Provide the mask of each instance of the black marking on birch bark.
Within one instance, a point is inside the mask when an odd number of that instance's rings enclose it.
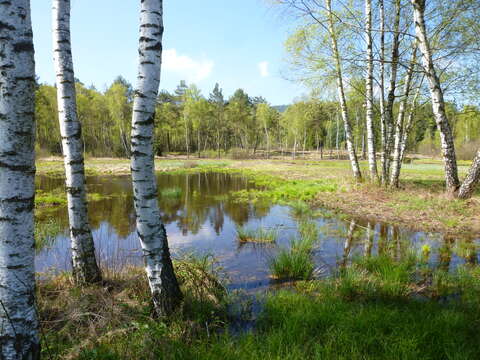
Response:
[[[7,265],[6,268],[10,270],[16,270],[25,268],[25,265]]]
[[[15,77],[15,80],[20,81],[35,81],[35,77],[29,76],[25,76],[27,77]]]
[[[32,170],[32,166],[28,165],[14,165],[6,163],[2,161],[0,161],[0,168],[6,168],[12,171],[31,172]]]
[[[131,153],[132,158],[133,157],[144,157],[148,156],[148,154],[141,152],[137,150],[136,150]]]
[[[70,228],[70,231],[73,236],[76,237],[80,235],[83,235],[90,234],[90,230],[81,228],[72,228],[74,227]]]
[[[151,136],[135,135],[136,136],[132,136],[131,139],[142,140],[147,141],[151,139],[152,138]]]
[[[149,23],[147,24],[141,24],[140,27],[143,28],[157,28],[157,29],[161,28],[160,25],[156,24]]]
[[[152,46],[148,46],[144,49],[146,50],[153,51],[161,51],[162,49],[162,44],[163,43],[159,42],[158,43]]]
[[[9,30],[13,31],[17,29],[13,26],[7,23],[1,22],[0,23],[0,31],[5,30]]]
[[[13,69],[15,68],[13,64],[5,64],[0,66],[0,70],[4,70]]]
[[[20,41],[22,42],[15,43],[13,46],[14,53],[15,52],[33,52],[34,50],[33,43],[30,41]]]

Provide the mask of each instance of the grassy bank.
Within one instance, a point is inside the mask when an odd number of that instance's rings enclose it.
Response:
[[[480,189],[477,190],[473,198],[467,201],[452,200],[444,194],[443,164],[437,160],[416,160],[409,164],[405,164],[402,171],[401,190],[388,189],[367,183],[356,184],[352,179],[348,162],[333,160],[317,161],[295,160],[192,160],[156,159],[156,171],[184,173],[192,173],[206,171],[214,171],[244,174],[264,190],[241,191],[234,195],[238,201],[253,201],[266,200],[272,202],[297,202],[301,200],[342,213],[352,216],[401,225],[417,230],[436,231],[452,234],[480,233]],[[129,174],[129,161],[120,159],[89,159],[86,164],[87,174],[124,175]],[[62,162],[56,159],[39,161],[37,165],[38,173],[43,175],[58,176],[62,174]],[[467,169],[468,163],[460,163],[460,175],[464,175]],[[367,165],[362,163],[363,169]]]
[[[73,287],[66,275],[40,283],[39,289],[40,307],[43,329],[45,358],[58,359],[130,359],[134,360],[173,359],[435,359],[474,359],[480,356],[478,324],[480,320],[480,270],[476,267],[460,267],[454,274],[427,267],[425,259],[419,259],[412,255],[398,263],[386,257],[358,259],[330,279],[299,282],[292,288],[268,294],[255,331],[237,335],[229,333],[225,294],[210,269],[209,263],[200,261],[176,263],[186,300],[181,310],[168,321],[151,320],[147,285],[141,269],[131,268],[119,274],[108,274],[106,284],[80,289]]]

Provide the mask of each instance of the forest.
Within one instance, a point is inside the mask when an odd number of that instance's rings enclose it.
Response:
[[[240,68],[229,67],[230,74],[207,90],[200,80],[181,80],[171,92],[164,89],[176,67],[165,60],[165,43],[213,24],[184,22],[181,14],[170,9],[184,5],[160,0],[137,0],[136,12],[118,7],[119,15],[138,18],[135,28],[124,24],[136,39],[136,83],[121,74],[102,88],[83,83],[76,70],[88,60],[75,56],[79,24],[86,29],[88,20],[75,18],[84,5],[68,0],[51,0],[51,30],[36,31],[40,7],[29,0],[0,0],[0,360],[90,359],[480,359],[478,323],[480,319],[480,142],[479,64],[480,4],[477,0],[265,0],[241,5],[255,11],[265,8],[289,30],[282,39],[283,79],[306,90],[290,96],[291,104],[275,103],[255,91]],[[39,58],[37,34],[49,35],[55,82],[40,81],[45,59]],[[242,18],[236,4],[221,4],[217,10],[255,28],[259,43],[265,23]],[[260,80],[271,81],[267,60],[260,64]],[[175,59],[190,68],[197,66],[193,59],[183,55]],[[217,40],[218,53],[237,53]],[[121,47],[120,36],[107,46]],[[180,27],[170,20],[181,18]]]

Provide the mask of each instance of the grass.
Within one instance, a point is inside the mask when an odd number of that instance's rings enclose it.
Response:
[[[299,217],[303,217],[312,216],[313,213],[310,205],[307,203],[303,201],[293,201],[289,204],[291,208],[291,212],[292,216],[297,218]]]
[[[274,243],[278,236],[278,231],[275,229],[268,229],[261,227],[257,229],[253,229],[245,226],[241,226],[236,228],[238,240],[242,243]]]
[[[35,247],[37,251],[41,250],[52,245],[56,238],[56,236],[63,232],[64,228],[58,220],[54,218],[51,218],[45,221],[35,221]]]
[[[313,277],[315,266],[313,261],[312,254],[315,244],[318,239],[318,229],[316,223],[304,220],[299,225],[299,237],[290,241],[290,248],[282,248],[275,257],[270,260],[270,270],[274,279],[293,280],[307,280]]]
[[[39,291],[53,298],[59,307],[40,301],[41,314],[51,314],[53,319],[69,317],[65,323],[52,322],[48,323],[56,332],[45,332],[47,340],[55,336],[66,341],[50,342],[50,358],[44,345],[45,358],[94,360],[128,359],[139,360],[168,359],[222,360],[285,359],[293,360],[309,359],[475,359],[480,357],[478,324],[480,320],[480,268],[464,266],[450,273],[429,268],[422,260],[411,254],[399,262],[387,257],[355,259],[350,268],[342,270],[330,279],[299,282],[293,288],[281,290],[267,295],[255,331],[233,336],[228,330],[216,331],[213,325],[208,331],[201,317],[183,311],[166,323],[150,320],[146,296],[148,292],[143,273],[134,271],[126,275],[118,275],[108,288],[68,289],[68,277],[59,279],[41,287]],[[89,308],[84,305],[93,299],[97,300],[96,306]],[[76,335],[75,339],[65,338],[67,334]],[[224,317],[218,323],[221,330]]]
[[[104,271],[104,282],[100,285],[77,287],[73,284],[71,274],[65,273],[53,278],[40,280],[37,289],[38,306],[42,333],[44,337],[42,351],[45,359],[157,359],[156,354],[167,353],[181,343],[194,341],[198,338],[215,332],[224,326],[227,318],[226,310],[227,294],[220,280],[210,257],[199,258],[190,255],[173,263],[185,298],[182,307],[168,320],[164,322],[152,319],[148,284],[143,268],[128,267],[119,272]]]

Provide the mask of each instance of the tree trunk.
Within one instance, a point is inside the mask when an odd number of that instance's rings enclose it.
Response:
[[[412,102],[409,114],[403,135],[402,139],[401,148],[400,162],[402,163],[404,159],[407,143],[408,137],[412,129],[413,129],[414,123],[415,112],[419,95],[420,95],[421,89],[424,79],[424,77],[422,77]]]
[[[40,344],[38,334],[38,323],[35,306],[34,232],[35,160],[34,150],[35,146],[35,122],[34,117],[35,105],[35,82],[34,53],[29,0],[11,0],[0,2],[0,152],[0,340],[0,359],[10,360],[27,359],[35,360],[40,358]]]
[[[400,24],[401,7],[400,0],[395,0],[395,16],[393,28],[393,38],[391,58],[391,66],[389,87],[385,109],[386,136],[384,150],[384,161],[382,165],[383,169],[382,170],[382,183],[387,185],[390,169],[390,158],[393,145],[393,111],[397,81],[398,65],[399,64]]]
[[[79,283],[93,283],[101,280],[101,274],[95,258],[95,251],[93,238],[88,219],[83,151],[84,147],[81,135],[81,124],[77,117],[76,96],[70,34],[70,0],[53,0],[52,16],[53,20],[53,48],[56,79],[58,110],[66,179],[66,185],[72,256],[72,267],[75,280]]]
[[[462,184],[458,193],[458,198],[462,199],[466,199],[471,197],[474,192],[475,188],[478,183],[480,179],[480,149],[477,153],[472,165],[466,178]]]
[[[139,70],[134,100],[131,143],[132,149],[131,164],[137,231],[143,251],[144,258],[155,311],[158,316],[165,316],[171,314],[181,302],[182,296],[174,271],[170,255],[165,227],[161,222],[158,204],[158,195],[154,164],[153,147],[154,114],[157,95],[159,87],[162,49],[163,21],[163,7],[162,0],[141,0],[139,52]]]
[[[380,16],[380,85],[379,83],[380,91],[380,114],[381,136],[382,149],[381,158],[382,171],[381,178],[383,183],[387,177],[387,164],[386,160],[387,152],[387,130],[385,112],[385,21],[384,0],[379,0]]]
[[[366,88],[366,116],[367,138],[368,158],[370,177],[371,181],[376,181],[378,177],[377,168],[375,144],[374,126],[373,119],[374,114],[373,95],[373,54],[372,23],[372,17],[371,0],[365,0],[366,31],[367,43],[367,65]]]
[[[460,186],[458,175],[457,163],[453,135],[446,115],[444,98],[439,79],[436,73],[434,66],[433,59],[426,31],[426,26],[424,17],[425,5],[425,0],[411,0],[414,10],[414,19],[417,38],[422,55],[424,71],[429,82],[429,86],[432,100],[433,113],[440,133],[442,151],[445,167],[445,173],[447,192],[454,194]]]
[[[390,179],[390,185],[395,187],[399,187],[399,178],[401,169],[402,153],[402,144],[404,128],[404,122],[408,99],[410,95],[412,79],[416,63],[416,59],[417,47],[415,43],[415,45],[412,54],[411,62],[406,75],[405,84],[404,96],[400,104],[399,112],[397,121],[395,125],[395,130],[394,151],[393,156],[392,169]]]
[[[345,94],[340,56],[338,49],[336,34],[335,33],[333,15],[331,5],[331,0],[326,0],[329,22],[329,30],[331,39],[336,71],[337,87],[341,109],[341,112],[344,124],[346,143],[354,177],[358,182],[362,177],[356,153],[354,148],[352,131],[348,116],[348,112]]]

